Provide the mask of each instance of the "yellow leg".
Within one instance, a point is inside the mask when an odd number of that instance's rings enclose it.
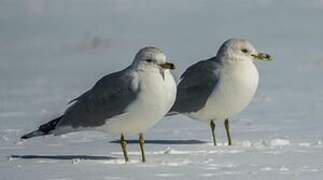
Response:
[[[232,143],[229,127],[229,119],[226,119],[224,122],[225,127],[228,141],[228,145],[231,146],[232,144]]]
[[[124,156],[125,161],[128,162],[129,160],[127,152],[127,143],[124,137],[124,134],[121,134],[120,142]]]
[[[139,141],[141,152],[142,158],[142,162],[145,162],[146,161],[145,157],[144,148],[144,140],[143,133],[140,133],[139,136]]]
[[[211,130],[213,139],[214,146],[218,145],[217,144],[216,142],[215,131],[215,124],[213,120],[211,120],[210,123]]]

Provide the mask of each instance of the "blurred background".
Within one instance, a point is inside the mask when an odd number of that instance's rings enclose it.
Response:
[[[322,129],[323,105],[322,77],[323,73],[323,0],[306,1],[268,0],[253,1],[249,0],[225,1],[215,1],[207,0],[199,1],[173,0],[158,1],[142,0],[138,1],[124,0],[72,0],[68,1],[34,0],[0,0],[0,123],[30,130],[40,121],[56,116],[65,110],[67,102],[90,88],[100,78],[106,74],[120,70],[131,63],[135,53],[144,46],[155,46],[160,48],[167,54],[169,59],[177,64],[176,75],[178,76],[191,64],[215,55],[222,42],[229,38],[235,37],[249,39],[259,50],[272,54],[274,61],[267,63],[263,62],[257,63],[260,73],[260,86],[255,101],[237,119],[252,117],[251,123],[274,125],[277,128],[299,128],[311,131]],[[1,125],[0,129],[8,128]]]

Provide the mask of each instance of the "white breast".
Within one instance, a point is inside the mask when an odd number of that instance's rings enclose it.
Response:
[[[148,72],[138,72],[138,76],[140,87],[140,91],[136,100],[126,109],[126,113],[110,119],[107,121],[106,125],[100,128],[101,130],[110,132],[115,133],[131,133],[131,134],[144,132],[144,131],[158,122],[169,110],[172,106],[175,100],[176,96],[176,83],[171,73],[170,73],[168,69],[165,73],[164,80],[159,72],[146,74]]]
[[[220,73],[220,78],[219,83],[214,92],[210,96],[204,108],[199,111],[195,113],[189,115],[195,119],[204,121],[217,120],[223,120],[239,113],[250,103],[256,91],[258,85],[259,75],[256,67],[253,62],[232,62],[224,65]]]

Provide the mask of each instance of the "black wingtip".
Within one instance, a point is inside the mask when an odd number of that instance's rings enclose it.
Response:
[[[29,133],[22,136],[21,135],[21,139],[27,139],[37,136],[41,136],[45,134],[44,132],[37,130],[38,131],[34,131]]]
[[[61,115],[60,117],[59,117],[44,124],[39,127],[38,130],[33,131],[22,136],[21,135],[21,139],[28,139],[33,137],[47,135],[52,133],[52,132],[55,128],[57,124],[62,117]]]
[[[28,136],[24,135],[25,136],[21,136],[20,139],[25,140],[23,139],[28,139]]]

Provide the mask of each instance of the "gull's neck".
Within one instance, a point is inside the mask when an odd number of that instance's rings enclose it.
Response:
[[[227,56],[217,56],[213,59],[218,62],[219,62],[223,65],[227,65],[240,64],[254,64],[254,62],[251,58],[247,57],[239,56],[229,56],[225,55]]]

